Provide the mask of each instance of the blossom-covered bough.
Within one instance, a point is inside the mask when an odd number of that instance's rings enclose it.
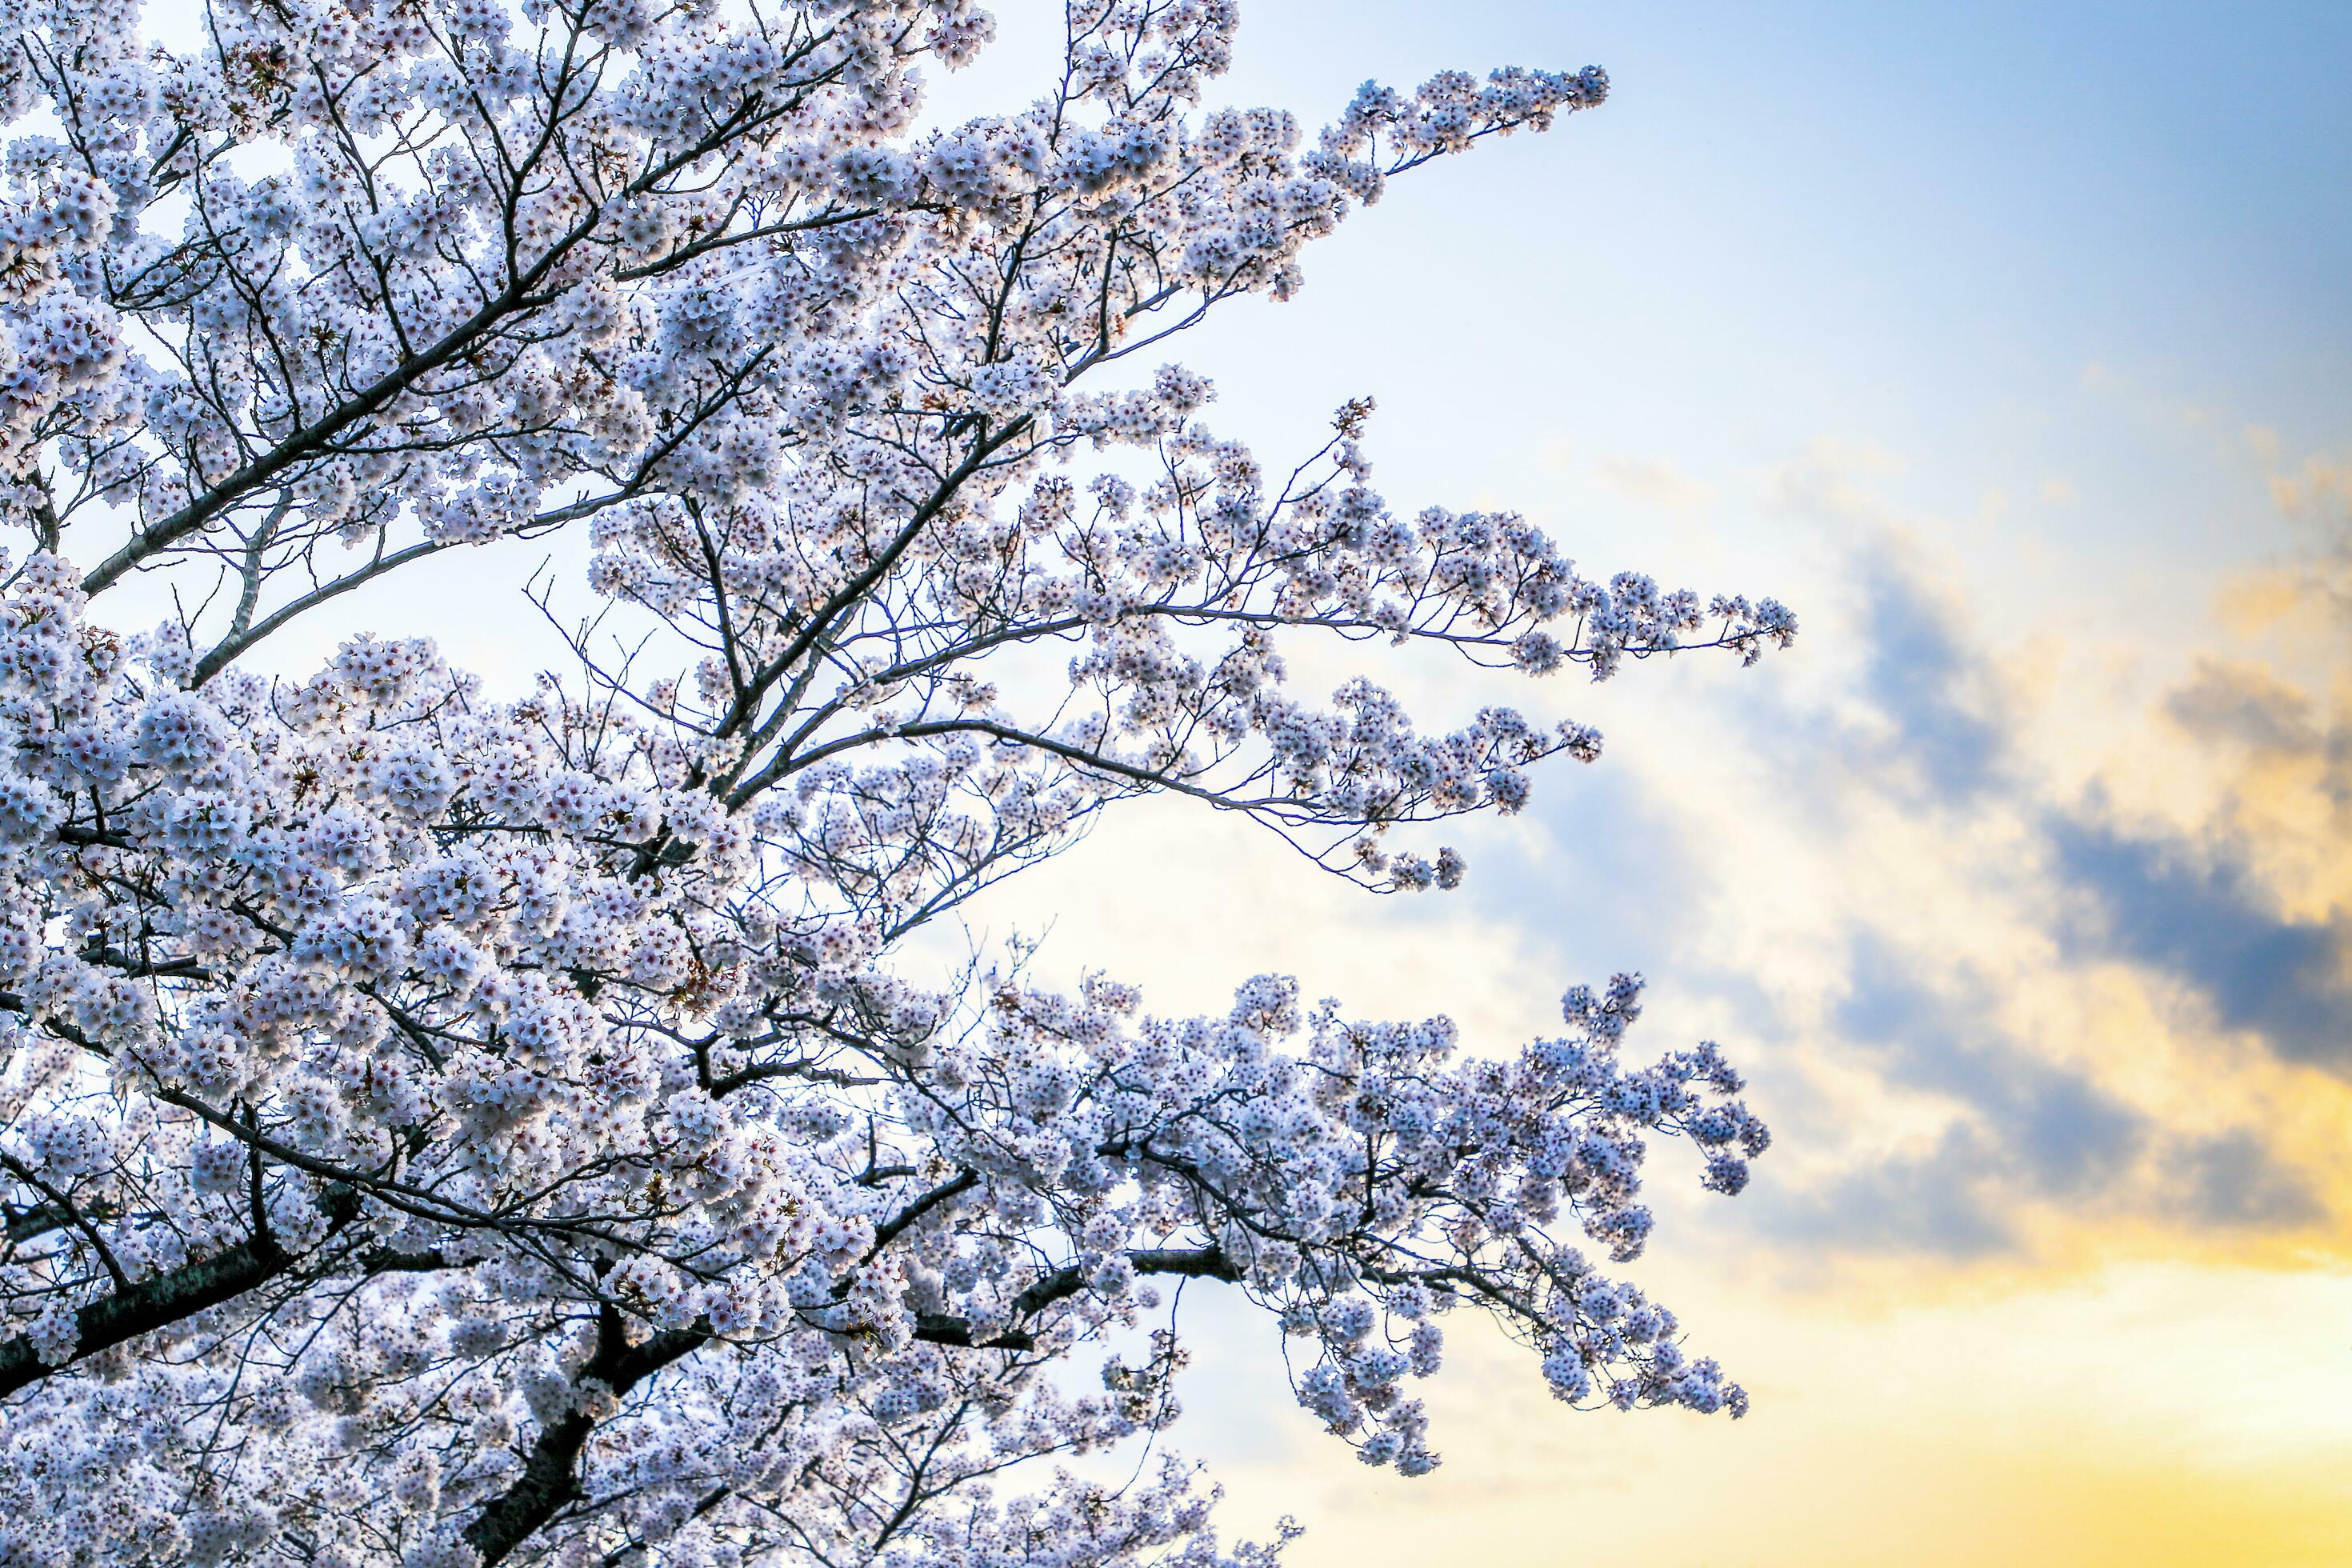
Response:
[[[1486,1315],[1525,1342],[1564,1401],[1742,1409],[1740,1390],[1680,1348],[1675,1319],[1580,1253],[1637,1254],[1645,1139],[1689,1139],[1712,1188],[1736,1192],[1767,1138],[1714,1047],[1621,1063],[1639,982],[1568,993],[1563,1033],[1508,1056],[1459,1053],[1450,1023],[1361,1024],[1261,976],[1219,1017],[1158,1019],[1108,977],[1055,993],[1014,962],[908,978],[903,941],[1131,797],[1166,792],[1250,816],[1336,872],[1380,891],[1454,885],[1459,858],[1409,845],[1416,823],[1525,803],[1530,765],[1599,740],[1497,707],[1432,734],[1366,677],[1319,706],[1288,694],[1282,649],[1307,637],[1437,645],[1536,676],[1704,646],[1749,658],[1794,635],[1783,608],[1587,579],[1518,517],[1391,510],[1367,486],[1360,405],[1286,477],[1202,422],[1210,385],[1161,358],[1164,341],[1232,299],[1296,290],[1298,251],[1407,167],[1599,102],[1601,72],[1441,74],[1411,96],[1369,87],[1310,143],[1285,112],[1205,109],[1236,27],[1233,0],[1071,0],[1061,73],[1028,108],[940,131],[919,124],[920,70],[965,65],[992,25],[964,0],[215,0],[151,41],[132,0],[0,0],[0,95],[10,121],[0,247],[0,517],[12,539],[0,607],[0,1561],[10,1564],[1265,1563],[1280,1545],[1219,1545],[1192,1470],[1156,1454],[1124,1487],[1056,1464],[1164,1427],[1181,1353],[1162,1307],[1190,1280],[1242,1292],[1280,1323],[1301,1402],[1374,1464],[1434,1465],[1411,1380],[1434,1371],[1448,1314]],[[578,634],[579,675],[508,700],[412,641],[357,637],[307,679],[261,674],[272,634],[404,565],[575,529],[634,656]],[[1055,1373],[1087,1348],[1110,1359],[1097,1390]]]

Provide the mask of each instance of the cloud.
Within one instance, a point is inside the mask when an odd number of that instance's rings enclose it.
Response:
[[[2272,497],[2279,510],[2289,517],[2313,518],[2340,525],[2352,521],[2352,462],[2316,454],[2306,458],[2296,471],[2273,474],[2269,481]]]
[[[2047,832],[2061,876],[2093,904],[2095,916],[2069,933],[2074,943],[2163,972],[2200,992],[2223,1028],[2255,1033],[2281,1058],[2352,1077],[2352,983],[2347,980],[2346,957],[2352,937],[2342,917],[2325,924],[2286,920],[2242,867],[2224,855],[2197,852],[2183,839],[2130,836],[2078,816],[2053,819]]]
[[[1909,1152],[1847,1170],[1807,1188],[1759,1184],[1742,1219],[1782,1243],[1800,1243],[1840,1252],[1931,1253],[1955,1262],[1968,1262],[2014,1252],[2021,1242],[2003,1200],[1989,1178],[1989,1151],[1983,1136],[1966,1124],[1952,1124],[1925,1152]]]
[[[1597,475],[1604,484],[1632,498],[1667,510],[1697,510],[1712,502],[1717,494],[1714,487],[1684,473],[1664,460],[1618,457],[1598,464]]]
[[[2170,691],[2163,700],[2164,714],[2199,741],[2225,740],[2257,752],[2304,753],[2317,750],[2326,738],[2315,719],[2315,705],[2308,694],[2280,679],[2265,666],[2201,658],[2190,679]]]
[[[1810,442],[1801,456],[1776,468],[1767,488],[1767,500],[1780,509],[1828,524],[1858,525],[1874,531],[1882,531],[1895,521],[1895,511],[1878,488],[1882,481],[1900,477],[1909,466],[1905,455],[1865,442],[1844,442],[1824,438]]]
[[[1792,1154],[1765,1163],[1740,1215],[1765,1251],[1853,1262],[2056,1266],[2142,1247],[2304,1246],[2328,1218],[2330,1156],[2311,1119],[2311,1064],[2352,1081],[2352,878],[2309,868],[2347,860],[2331,840],[2330,802],[2352,802],[2352,731],[2286,639],[2230,635],[2173,678],[2143,637],[2115,643],[2092,627],[2045,631],[2031,659],[1997,653],[1996,616],[1885,492],[1893,459],[1873,466],[1820,447],[1775,472],[1768,498],[1814,525],[1843,591],[1822,595],[1805,680],[1742,695],[1735,724],[1758,739],[1751,767],[1685,770],[1643,780],[1678,832],[1629,834],[1629,802],[1608,802],[1599,886],[1641,885],[1639,841],[1680,844],[1676,907],[1710,910],[1679,933],[1645,931],[1662,998],[1700,995],[1753,1050],[1758,1099]],[[1489,889],[1534,908],[1559,873],[1530,857]],[[1709,878],[1736,866],[1742,896],[1708,900]],[[1730,995],[1727,975],[1748,975],[1764,1006]],[[2069,678],[2086,666],[2116,676],[2097,689]]]
[[[2161,711],[2201,749],[2223,744],[2245,753],[2246,763],[2230,794],[2229,815],[2240,826],[2257,816],[2263,797],[2285,789],[2313,788],[2340,836],[2344,814],[2352,810],[2352,721],[2322,721],[2322,704],[2308,692],[2261,664],[2201,658],[2189,679],[2165,695]],[[2263,773],[2263,764],[2294,764],[2295,784],[2284,785]],[[2338,858],[2325,844],[2302,846],[2300,856],[2312,864]]]
[[[1905,949],[1885,934],[1866,931],[1854,940],[1844,966],[1849,989],[1832,1015],[1831,1060],[1869,1069],[1878,1083],[1864,1101],[1898,1119],[1903,1097],[1925,1095],[1943,1103],[1943,1122],[1889,1152],[1871,1153],[1814,1177],[1773,1171],[1747,1216],[1778,1247],[1799,1245],[1845,1256],[1928,1256],[1958,1265],[2033,1254],[2051,1217],[2096,1230],[2118,1221],[2152,1218],[2168,1229],[2289,1232],[2326,1219],[2328,1208],[2314,1179],[2279,1155],[2254,1127],[2186,1131],[2109,1086],[2095,1068],[2063,1059],[2079,1043],[2019,1033],[2000,1016],[2008,983]]]
[[[1863,1160],[1807,1185],[1769,1187],[1761,1218],[1775,1236],[1858,1252],[1930,1253],[1958,1262],[2018,1251],[2024,1244],[2023,1213],[2039,1205],[2102,1210],[2135,1190],[2132,1173],[2160,1138],[2154,1120],[2081,1071],[2053,1059],[2047,1043],[2018,1037],[2000,1023],[1996,989],[1965,971],[1935,984],[1926,973],[1935,962],[1906,952],[1883,933],[1866,932],[1854,940],[1845,965],[1848,992],[1832,1015],[1839,1060],[1872,1069],[1886,1092],[1931,1095],[1952,1112],[1928,1144]]]
[[[1948,1096],[1974,1111],[1990,1141],[1983,1152],[1993,1173],[2036,1196],[2066,1197],[2111,1180],[2147,1141],[2147,1119],[2080,1074],[2045,1059],[2045,1053],[2010,1037],[1995,1021],[1996,1000],[1990,987],[1969,978],[1951,995],[1930,987],[1890,942],[1873,934],[1856,942],[1849,970],[1852,989],[1835,1019],[1842,1033],[1888,1069],[1893,1082]]]
[[[1809,647],[1824,647],[1852,674],[1841,680],[1845,697],[1870,710],[1870,720],[1856,722],[1830,713],[1791,711],[1768,696],[1750,710],[1749,722],[1775,732],[1803,734],[1805,744],[1787,749],[1792,759],[1801,756],[1815,775],[1836,774],[1876,795],[1897,788],[1947,805],[1969,804],[1982,797],[2008,761],[2015,706],[1995,664],[1969,637],[1967,606],[1954,588],[1950,563],[1919,544],[1917,526],[1882,494],[1883,482],[1903,472],[1903,458],[1884,450],[1818,442],[1774,471],[1767,489],[1770,502],[1843,538],[1837,552],[1846,582],[1839,597],[1812,611]],[[1822,766],[1834,757],[1843,768]]]
[[[1981,657],[1965,644],[1957,610],[1936,593],[1919,573],[1887,550],[1867,555],[1862,574],[1867,655],[1863,669],[1864,693],[1891,725],[1892,734],[1876,748],[1880,759],[1906,765],[1930,795],[1948,800],[1968,800],[1983,793],[2005,756],[2007,740],[1992,673]]]
[[[2338,619],[2352,611],[2352,458],[2315,453],[2291,470],[2272,470],[2268,479],[2271,500],[2280,514],[2302,528],[2309,537],[2301,561],[2285,574],[2302,600],[2321,605]]]
[[[2207,1226],[2280,1229],[2309,1224],[2325,1216],[2326,1206],[2314,1184],[2302,1173],[2280,1162],[2252,1131],[2241,1129],[2195,1142],[2181,1152],[2178,1164],[2185,1180],[2185,1200],[2191,1215]]]

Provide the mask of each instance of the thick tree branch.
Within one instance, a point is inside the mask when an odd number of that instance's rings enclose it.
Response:
[[[464,1530],[463,1540],[479,1554],[484,1568],[501,1562],[581,1495],[579,1468],[582,1455],[596,1426],[593,1416],[576,1408],[542,1426],[525,1456],[522,1472],[505,1492],[491,1500]],[[641,1382],[710,1342],[708,1329],[695,1328],[660,1332],[633,1345],[627,1342],[619,1311],[608,1306],[600,1310],[598,1349],[575,1379],[575,1386],[593,1397],[603,1392],[622,1399]]]
[[[226,1303],[289,1270],[302,1256],[286,1248],[273,1235],[258,1235],[225,1251],[194,1260],[82,1306],[76,1311],[77,1337],[73,1352],[63,1363],[44,1363],[27,1335],[0,1342],[0,1399],[13,1394],[62,1368],[149,1332],[171,1327],[194,1314]],[[331,1237],[357,1218],[360,1200],[350,1189],[331,1188],[321,1202]]]

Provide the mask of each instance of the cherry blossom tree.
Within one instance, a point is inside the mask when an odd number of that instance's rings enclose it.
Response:
[[[1158,1017],[1112,977],[1055,991],[1013,953],[909,973],[908,937],[1147,794],[1235,813],[1374,893],[1454,887],[1463,862],[1416,836],[1447,816],[1521,809],[1537,763],[1598,755],[1596,734],[1496,706],[1426,732],[1367,674],[1317,705],[1285,681],[1300,639],[1435,648],[1537,678],[1706,647],[1750,662],[1795,633],[1782,606],[1589,578],[1517,516],[1392,510],[1367,486],[1366,403],[1342,408],[1322,449],[1273,469],[1204,421],[1211,384],[1165,358],[1170,338],[1243,296],[1294,293],[1302,248],[1417,165],[1600,103],[1602,72],[1440,73],[1410,95],[1370,85],[1312,138],[1285,111],[1209,107],[1236,36],[1234,0],[1070,0],[1059,73],[1004,115],[927,129],[922,77],[968,64],[993,25],[964,0],[212,0],[170,44],[146,38],[136,0],[0,0],[7,154],[0,223],[0,1563],[1266,1564],[1284,1541],[1221,1544],[1206,1484],[1151,1439],[1174,1418],[1179,1288],[1238,1291],[1286,1338],[1297,1398],[1366,1461],[1419,1474],[1438,1462],[1411,1381],[1435,1372],[1449,1316],[1499,1323],[1566,1403],[1742,1411],[1746,1396],[1642,1292],[1602,1273],[1643,1248],[1644,1147],[1686,1140],[1706,1186],[1736,1193],[1768,1137],[1714,1046],[1621,1061],[1639,980],[1567,993],[1562,1033],[1509,1053],[1460,1051],[1450,1022],[1361,1023],[1261,975],[1220,1016]],[[266,663],[275,633],[433,555],[472,549],[493,573],[579,531],[593,556],[563,677],[500,696],[416,640],[356,635],[312,674]],[[1113,1475],[1078,1456],[1148,1449]]]

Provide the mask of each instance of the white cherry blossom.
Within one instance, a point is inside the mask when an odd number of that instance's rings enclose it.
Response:
[[[1568,992],[1557,1037],[1465,1049],[1450,1021],[1364,1022],[1260,975],[1218,1016],[1163,1018],[1108,976],[1064,993],[1032,982],[1020,950],[956,974],[908,973],[907,938],[1147,794],[1244,814],[1337,874],[1380,892],[1453,888],[1466,868],[1428,824],[1524,807],[1545,763],[1599,756],[1595,731],[1495,705],[1426,729],[1376,677],[1382,647],[1440,645],[1507,679],[1716,647],[1748,662],[1795,635],[1785,607],[1585,573],[1519,516],[1392,508],[1370,485],[1368,402],[1341,408],[1322,449],[1268,464],[1210,422],[1214,387],[1168,357],[1175,334],[1237,297],[1299,289],[1304,248],[1420,163],[1600,103],[1602,72],[1443,72],[1411,94],[1368,85],[1326,130],[1210,98],[1234,47],[1234,0],[1070,0],[1065,73],[1027,108],[925,130],[920,82],[987,47],[994,24],[969,1],[215,0],[184,47],[149,41],[133,0],[0,0],[7,153],[0,205],[0,1563],[33,1564],[1269,1564],[1291,1532],[1235,1545],[1210,1523],[1213,1488],[1163,1449],[1123,1489],[1076,1462],[1173,1422],[1185,1353],[1170,1307],[1181,1281],[1240,1291],[1289,1340],[1297,1400],[1368,1462],[1418,1475],[1439,1461],[1415,1382],[1437,1373],[1456,1313],[1498,1321],[1563,1402],[1741,1413],[1747,1395],[1617,1268],[1643,1249],[1647,1149],[1687,1141],[1706,1187],[1735,1194],[1769,1139],[1716,1047],[1627,1058],[1640,979]],[[630,659],[581,631],[578,678],[499,694],[412,638],[354,635],[315,673],[268,675],[271,636],[426,556],[584,530],[593,594],[649,637]],[[1324,700],[1292,689],[1283,652],[1313,637],[1360,644],[1362,669]],[[124,622],[124,585],[163,579],[177,609],[160,627]],[[1103,1365],[1083,1394],[1056,1367]]]

